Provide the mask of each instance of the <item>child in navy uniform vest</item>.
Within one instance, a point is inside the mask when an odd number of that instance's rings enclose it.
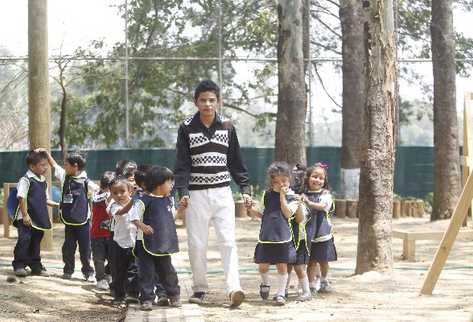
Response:
[[[329,190],[327,172],[327,166],[322,163],[316,163],[315,165],[308,168],[306,174],[305,186],[306,190],[303,196],[303,200],[310,212],[310,217],[306,225],[307,234],[311,241],[310,261],[307,270],[312,295],[317,292],[317,282],[315,279],[317,264],[320,264],[321,276],[319,293],[330,293],[332,290],[327,278],[329,267],[329,262],[338,260],[333,235],[333,228],[330,219],[333,210],[333,202],[331,194]]]
[[[61,183],[62,190],[60,206],[60,219],[65,225],[65,239],[62,248],[62,255],[64,264],[63,273],[63,279],[70,279],[74,273],[75,263],[75,255],[77,244],[79,247],[79,253],[82,266],[81,270],[85,280],[95,281],[94,276],[94,271],[90,264],[91,254],[90,227],[89,221],[91,214],[91,210],[89,204],[89,196],[98,191],[99,187],[94,183],[88,179],[87,174],[84,170],[86,161],[84,157],[77,153],[68,154],[64,161],[64,168],[58,165],[48,152],[48,160],[50,165],[54,168],[55,176]]]
[[[98,289],[105,290],[109,289],[109,283],[111,282],[110,269],[111,242],[110,227],[111,217],[106,210],[110,197],[111,199],[109,186],[114,177],[114,172],[110,171],[106,171],[102,176],[100,183],[100,192],[93,196],[92,205],[92,210],[91,231],[90,229],[91,239],[92,255],[93,259],[97,283],[96,285]],[[107,261],[107,265],[105,265],[105,261]]]
[[[140,290],[140,299],[143,310],[151,310],[155,295],[156,275],[169,297],[169,306],[180,307],[180,289],[177,274],[172,264],[170,255],[179,251],[178,241],[174,217],[174,204],[170,195],[173,185],[174,177],[172,171],[167,168],[155,166],[146,173],[145,183],[148,193],[143,195],[134,205],[132,211],[132,217],[139,230],[134,252],[138,259]]]
[[[303,221],[303,212],[300,200],[289,187],[291,175],[289,165],[284,162],[274,162],[269,167],[267,172],[270,187],[265,193],[264,198],[264,211],[262,213],[252,208],[248,209],[250,216],[262,218],[258,243],[255,250],[254,261],[259,264],[259,270],[262,280],[260,287],[260,295],[265,300],[269,297],[270,285],[268,272],[270,264],[275,264],[278,272],[278,287],[276,295],[274,299],[277,305],[284,305],[286,301],[285,292],[288,277],[287,264],[292,261],[295,256],[291,227],[289,221],[293,216],[298,224]]]
[[[14,259],[12,263],[15,275],[21,277],[25,277],[28,273],[25,269],[28,265],[31,269],[31,275],[40,275],[47,276],[46,270],[41,262],[40,251],[40,244],[45,231],[51,229],[51,223],[47,208],[49,206],[57,207],[58,204],[48,199],[47,184],[44,175],[48,168],[47,153],[35,150],[28,153],[26,157],[26,163],[29,170],[19,181],[17,187],[17,196],[19,203],[15,213],[14,221],[14,225],[18,230],[18,239],[14,251]]]

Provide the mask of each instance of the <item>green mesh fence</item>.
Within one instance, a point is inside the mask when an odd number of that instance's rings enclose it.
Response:
[[[408,196],[424,198],[427,193],[433,191],[433,147],[414,147],[398,147],[396,154],[395,193],[401,196]],[[98,179],[104,171],[114,169],[117,161],[124,159],[133,160],[139,163],[163,165],[173,169],[175,160],[175,149],[148,149],[144,150],[132,149],[123,149],[121,150],[96,150],[86,151],[87,162],[86,169],[90,178]],[[274,150],[270,148],[242,148],[243,157],[249,170],[251,184],[260,188],[264,188],[266,184],[265,171],[273,159]],[[335,192],[339,190],[340,182],[340,147],[312,147],[307,150],[308,163],[312,164],[316,161],[323,161],[329,165],[329,173],[330,185]],[[26,172],[26,166],[24,160],[26,154],[25,150],[16,152],[0,152],[0,183],[7,182],[16,182]],[[54,151],[53,155],[58,161],[60,158],[60,151]]]

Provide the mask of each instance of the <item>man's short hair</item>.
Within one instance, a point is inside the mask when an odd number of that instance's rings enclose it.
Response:
[[[204,92],[213,92],[216,96],[219,101],[220,99],[220,89],[218,85],[214,82],[211,80],[202,80],[198,85],[195,90],[194,96],[194,100],[196,103],[198,99],[200,94]]]

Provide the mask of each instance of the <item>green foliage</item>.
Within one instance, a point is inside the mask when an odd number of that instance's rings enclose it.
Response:
[[[218,1],[135,0],[129,2],[129,55],[140,59],[131,60],[129,66],[129,96],[130,136],[134,147],[153,147],[173,144],[176,124],[195,111],[193,104],[193,90],[199,81],[206,78],[218,79],[218,63],[214,61],[179,61],[179,57],[215,57],[218,53]],[[86,62],[78,71],[79,79],[70,90],[72,96],[69,100],[67,141],[71,144],[113,147],[123,143],[125,114],[124,97],[124,74],[122,61],[115,62],[95,60]],[[273,56],[276,50],[277,20],[271,3],[260,6],[259,10],[254,10],[255,3],[245,1],[222,1],[222,45],[225,56],[237,56],[242,53],[263,56]],[[235,78],[239,74],[232,63],[223,63],[224,108],[245,111],[256,118],[256,129],[264,127],[275,114],[249,112],[254,93],[263,96],[268,104],[275,95],[275,88],[264,84],[277,73],[274,66],[265,65],[248,71],[254,74],[250,81],[239,83]],[[124,44],[118,43],[108,55],[112,57],[124,57]],[[103,42],[97,41],[92,44],[89,53],[81,52],[85,56],[103,51]],[[176,60],[172,61],[153,60],[146,57],[168,57]],[[124,6],[118,8],[124,16]]]

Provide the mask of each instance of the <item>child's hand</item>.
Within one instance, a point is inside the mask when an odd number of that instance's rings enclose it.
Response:
[[[46,152],[48,151],[44,148],[40,147],[41,148],[36,148],[34,151],[38,153],[42,152]]]
[[[148,225],[143,224],[141,227],[141,229],[145,235],[150,235],[154,233],[154,231],[152,227]]]
[[[281,197],[285,197],[287,194],[289,190],[289,187],[281,187],[280,189],[280,193]]]
[[[30,227],[32,223],[31,222],[31,217],[30,219],[29,215],[24,215],[23,218],[23,224],[26,226]]]

